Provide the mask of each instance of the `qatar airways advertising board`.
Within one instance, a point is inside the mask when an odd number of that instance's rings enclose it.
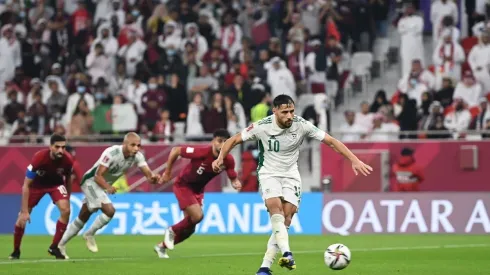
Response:
[[[490,233],[490,221],[489,217],[490,193],[428,193],[350,193],[325,195],[322,213],[322,229],[324,234],[338,234],[342,235],[361,234],[381,234],[385,233],[394,234],[444,233],[463,234],[483,234]]]

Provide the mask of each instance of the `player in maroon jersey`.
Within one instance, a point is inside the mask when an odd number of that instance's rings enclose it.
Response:
[[[35,153],[31,163],[27,169],[22,190],[22,200],[21,209],[15,225],[14,238],[14,249],[9,259],[20,259],[20,247],[25,228],[27,222],[30,222],[30,214],[32,210],[45,195],[49,194],[54,204],[56,204],[61,214],[56,226],[56,231],[51,245],[47,251],[58,259],[65,259],[65,256],[59,251],[58,244],[66,229],[70,214],[70,205],[69,198],[71,191],[71,175],[73,167],[73,161],[70,155],[65,151],[66,145],[66,139],[64,136],[53,134],[50,139],[50,145],[49,149],[41,150]]]
[[[235,165],[234,158],[229,154],[223,162],[224,167],[217,173],[212,170],[212,163],[218,156],[222,146],[231,135],[224,129],[220,129],[214,132],[211,146],[201,147],[201,148],[186,146],[173,148],[169,156],[166,169],[162,175],[159,183],[165,183],[171,180],[172,169],[173,165],[179,156],[192,160],[184,169],[176,179],[173,187],[173,191],[179,203],[180,210],[184,211],[185,217],[183,220],[169,228],[165,234],[163,242],[155,246],[155,250],[160,258],[168,258],[166,251],[167,249],[172,250],[174,246],[188,238],[194,233],[196,225],[203,219],[202,202],[204,195],[204,189],[207,183],[210,181],[222,171],[225,170],[234,188],[240,190],[241,184],[234,169]]]

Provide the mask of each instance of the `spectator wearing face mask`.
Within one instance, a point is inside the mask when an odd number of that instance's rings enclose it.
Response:
[[[94,97],[97,103],[97,104],[101,104],[105,105],[107,104],[111,105],[113,101],[113,97],[109,89],[109,84],[104,80],[105,79],[101,77],[99,78],[98,78],[97,82],[94,87]]]
[[[436,80],[434,74],[427,69],[423,68],[422,64],[420,60],[413,60],[411,67],[410,72],[403,76],[398,83],[398,90],[403,93],[407,93],[407,91],[411,88],[410,86],[415,84],[415,82],[424,84],[427,88],[431,90],[435,88]]]
[[[67,107],[64,119],[65,124],[66,126],[70,122],[73,115],[78,106],[80,101],[83,100],[85,101],[85,104],[88,110],[92,112],[95,107],[95,100],[93,96],[89,93],[87,92],[87,88],[84,83],[79,83],[76,88],[76,93],[73,94],[68,97],[67,103]]]
[[[416,78],[415,77],[411,77],[406,88],[403,93],[407,95],[409,99],[411,99],[415,100],[417,108],[418,107],[420,107],[422,103],[422,94],[427,91],[429,90],[427,86]]]
[[[158,85],[156,77],[151,77],[148,81],[148,90],[142,95],[141,102],[142,107],[144,111],[143,120],[146,125],[149,129],[153,129],[156,123],[160,117],[160,111],[166,106],[167,100],[167,92],[163,88]]]

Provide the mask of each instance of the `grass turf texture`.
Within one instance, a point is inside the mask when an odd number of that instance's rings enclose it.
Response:
[[[170,259],[159,259],[153,251],[153,246],[161,240],[161,236],[96,236],[99,252],[95,254],[88,251],[82,238],[78,236],[67,245],[67,252],[71,259],[64,261],[55,260],[46,252],[52,238],[48,236],[26,236],[23,241],[21,260],[11,261],[6,258],[11,252],[12,236],[0,235],[0,254],[5,257],[0,260],[0,275],[63,275],[67,274],[86,275],[135,275],[177,274],[182,275],[253,275],[261,263],[268,236],[249,236],[245,235],[223,236],[193,236],[170,252]],[[490,252],[490,239],[486,236],[454,235],[370,235],[342,237],[341,236],[291,236],[291,246],[297,262],[297,268],[294,272],[282,269],[275,263],[272,268],[274,275],[291,274],[311,275],[340,273],[344,275],[379,275],[396,274],[417,275],[421,274],[440,275],[454,274],[463,275],[489,274],[490,266],[489,256]],[[327,246],[336,242],[346,244],[352,251],[352,263],[347,269],[340,271],[329,270],[324,264],[323,253]]]

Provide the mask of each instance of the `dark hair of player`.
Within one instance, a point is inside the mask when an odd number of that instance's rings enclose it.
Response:
[[[295,104],[293,100],[290,96],[283,94],[276,96],[273,101],[273,107],[278,108],[282,105],[284,104],[287,105],[293,105]]]
[[[57,142],[66,142],[66,140],[65,136],[57,134],[53,134],[50,139],[50,145],[54,145]]]
[[[213,138],[219,137],[227,139],[230,138],[230,133],[225,129],[217,129],[213,134]]]

